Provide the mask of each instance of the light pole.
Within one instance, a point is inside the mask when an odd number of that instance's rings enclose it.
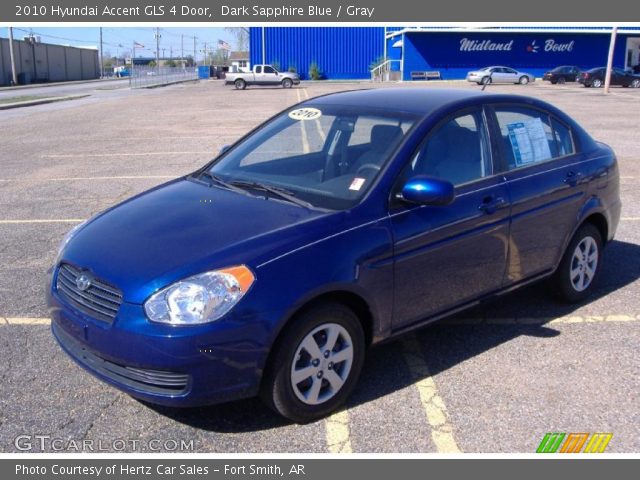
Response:
[[[12,80],[14,85],[17,85],[18,83],[16,67],[14,51],[13,31],[12,27],[9,27],[9,41],[10,57],[12,72]]]

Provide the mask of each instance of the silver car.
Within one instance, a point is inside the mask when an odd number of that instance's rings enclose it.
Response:
[[[479,70],[468,72],[466,79],[468,81],[477,83],[478,85],[492,83],[508,83],[525,85],[535,81],[535,77],[529,73],[521,72],[511,68],[502,66],[491,66]]]

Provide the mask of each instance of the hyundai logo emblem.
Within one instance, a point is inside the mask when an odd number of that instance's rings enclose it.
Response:
[[[77,277],[75,282],[77,287],[80,291],[84,291],[88,289],[91,285],[91,280],[86,274],[82,274]]]

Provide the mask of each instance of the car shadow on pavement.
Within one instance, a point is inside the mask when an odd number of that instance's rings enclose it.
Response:
[[[482,353],[520,336],[553,337],[560,335],[560,331],[544,324],[555,318],[570,315],[579,308],[594,302],[622,288],[640,278],[640,245],[615,240],[605,250],[605,259],[596,289],[588,301],[575,305],[560,303],[552,298],[546,284],[542,282],[497,299],[374,348],[370,351],[359,383],[347,406],[352,407],[372,401],[411,385],[418,380],[410,371],[404,359],[405,340],[416,337],[430,375],[435,375]],[[272,412],[257,399],[248,399],[210,407],[178,409],[149,405],[152,409],[176,421],[201,429],[219,432],[250,432],[280,427],[291,423]],[[638,311],[598,311],[598,315],[613,314],[640,314]],[[515,318],[528,319],[526,325],[510,320]],[[633,302],[623,308],[629,309],[637,308]],[[498,323],[494,319],[508,319]]]

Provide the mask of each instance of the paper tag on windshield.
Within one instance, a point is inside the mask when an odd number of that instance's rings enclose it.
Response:
[[[352,182],[349,188],[349,190],[355,191],[359,191],[365,183],[366,179],[364,178],[359,177],[355,177]]]
[[[289,117],[294,120],[301,120],[303,121],[316,119],[322,116],[322,112],[316,108],[307,107],[303,108],[299,108],[288,113]]]

